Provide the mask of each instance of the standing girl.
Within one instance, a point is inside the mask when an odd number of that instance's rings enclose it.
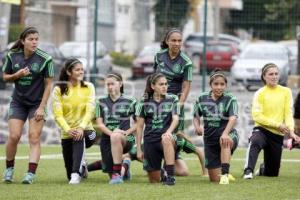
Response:
[[[134,115],[136,102],[135,98],[130,97],[123,94],[124,92],[123,80],[121,75],[117,73],[109,73],[106,78],[106,83],[108,95],[100,98],[97,105],[96,112],[96,120],[99,130],[103,133],[101,137],[100,147],[102,158],[102,168],[103,172],[109,173],[111,179],[109,183],[112,184],[116,184],[123,183],[123,177],[121,176],[122,162],[122,157],[123,153],[127,153],[135,143],[135,138],[134,134],[136,129],[135,125],[130,128],[130,120]],[[124,160],[123,165],[125,172],[124,176],[129,178],[128,175],[130,164],[130,160]]]
[[[29,154],[29,161],[28,170],[21,183],[27,184],[31,184],[34,178],[40,157],[41,148],[40,147],[40,137],[44,123],[46,105],[50,94],[51,86],[54,75],[52,59],[47,53],[39,49],[38,50],[39,34],[36,28],[32,27],[28,27],[20,34],[19,39],[13,46],[7,54],[3,67],[3,80],[5,81],[14,82],[15,86],[12,96],[12,100],[9,109],[9,134],[6,146],[6,169],[4,173],[4,182],[11,183],[13,179],[15,161],[15,157],[17,150],[17,145],[21,137],[23,127],[27,119],[29,120],[29,143],[30,147]]]
[[[174,95],[178,96],[180,105],[180,117],[178,126],[174,132],[183,134],[184,128],[184,105],[189,93],[191,85],[192,77],[193,66],[191,61],[185,53],[181,51],[182,43],[182,34],[180,30],[173,28],[168,31],[160,45],[162,50],[155,55],[154,69],[155,71],[163,74],[167,79],[169,87],[167,92]],[[188,174],[188,169],[185,162],[181,158],[180,160],[179,152],[177,152],[175,166],[177,175],[182,175],[184,176]]]
[[[294,134],[293,105],[293,100],[291,90],[278,84],[279,78],[279,69],[274,63],[268,63],[262,68],[261,79],[265,85],[255,93],[252,105],[252,116],[255,123],[249,142],[244,172],[244,179],[253,179],[253,173],[257,160],[259,154],[262,149],[264,150],[264,164],[262,164],[258,174],[265,176],[278,176],[280,167],[284,135],[288,135],[299,142],[299,137]]]
[[[85,164],[84,159],[85,147],[88,148],[93,144],[96,137],[96,133],[93,128],[92,122],[95,112],[95,91],[93,83],[83,82],[84,72],[82,63],[77,58],[73,58],[66,61],[65,65],[61,70],[59,78],[59,83],[55,87],[53,93],[53,100],[52,105],[54,117],[56,122],[61,129],[61,139],[62,151],[69,184],[79,184],[85,172]]]
[[[213,182],[218,182],[221,184],[229,184],[230,177],[229,172],[231,155],[238,145],[238,140],[239,138],[237,132],[234,128],[237,119],[238,109],[236,98],[230,93],[225,91],[227,84],[227,79],[222,71],[216,70],[211,74],[209,83],[212,91],[203,93],[199,96],[194,106],[194,120],[193,120],[196,132],[199,136],[203,134],[203,129],[200,125],[200,117],[203,116],[204,124],[204,149],[206,162],[206,166],[210,180]]]
[[[178,124],[179,119],[178,112],[179,114],[178,100],[178,96],[167,94],[168,83],[166,77],[160,73],[156,73],[148,77],[144,97],[138,105],[136,113],[137,119],[137,157],[142,161],[144,157],[144,168],[148,173],[149,181],[152,183],[156,183],[160,181],[161,175],[162,158],[165,160],[165,168],[168,176],[163,180],[163,184],[170,185],[174,185],[175,183],[174,173],[175,155],[175,147],[176,137],[174,132]],[[142,150],[142,137],[144,142],[143,152]]]

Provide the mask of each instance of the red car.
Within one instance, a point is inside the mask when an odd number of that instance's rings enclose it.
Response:
[[[211,41],[207,43],[206,54],[206,62],[207,70],[208,72],[212,71],[217,68],[219,68],[225,71],[230,71],[231,68],[234,62],[233,56],[237,56],[239,53],[238,47],[235,44],[227,42],[215,41]],[[203,67],[202,58],[200,61],[200,72]]]

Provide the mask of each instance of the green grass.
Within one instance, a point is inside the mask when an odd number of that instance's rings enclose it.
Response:
[[[65,200],[70,199],[133,199],[141,200],[156,199],[162,200],[163,199],[204,199],[223,200],[228,199],[232,200],[269,199],[300,199],[299,195],[300,173],[300,157],[299,150],[288,151],[284,151],[283,159],[287,159],[282,164],[280,176],[276,178],[257,177],[253,180],[244,180],[241,178],[244,161],[245,149],[238,149],[235,153],[231,165],[231,173],[238,179],[228,185],[220,185],[208,182],[208,178],[200,177],[200,168],[199,163],[194,155],[183,155],[189,167],[190,172],[190,176],[186,177],[177,177],[175,187],[164,186],[160,184],[149,184],[145,173],[142,169],[141,163],[135,162],[132,163],[133,180],[124,184],[112,186],[108,184],[108,176],[100,171],[90,173],[88,179],[83,181],[80,185],[69,185],[66,179],[63,161],[61,158],[51,159],[41,159],[37,173],[36,181],[31,185],[23,185],[20,183],[23,175],[27,168],[27,159],[17,159],[16,162],[14,182],[11,184],[0,183],[0,199],[6,200],[13,199],[61,199]],[[42,155],[53,154],[61,154],[61,146],[46,146],[42,148]],[[18,151],[18,156],[26,156],[28,152],[28,145],[20,145]],[[99,153],[98,147],[95,146],[88,150],[88,153]],[[4,145],[0,145],[0,157],[5,155]],[[89,154],[88,161],[91,162],[97,155]],[[0,169],[3,172],[5,163],[2,158]],[[289,159],[297,160],[297,162],[293,162]]]

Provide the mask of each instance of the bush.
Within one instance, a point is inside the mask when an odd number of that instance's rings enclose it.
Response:
[[[117,65],[125,67],[130,67],[132,66],[132,62],[134,58],[132,57],[134,56],[126,54],[119,52],[111,52],[111,54],[110,54],[113,60],[111,61],[116,65]]]

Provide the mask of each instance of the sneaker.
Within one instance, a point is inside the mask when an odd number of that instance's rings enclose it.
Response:
[[[115,184],[119,184],[123,183],[123,181],[122,177],[118,174],[113,174],[111,180],[110,179],[109,184],[114,185]]]
[[[243,178],[246,179],[253,179],[253,174],[252,170],[248,169],[246,169],[244,173],[244,174]]]
[[[127,173],[124,174],[123,179],[124,181],[129,180],[133,179],[132,178],[130,169],[131,161],[127,159],[123,160],[123,165],[124,163],[128,165],[128,168]]]
[[[175,185],[175,177],[171,176],[166,176],[165,180],[161,183],[164,185],[172,186]]]
[[[14,172],[14,168],[12,167],[8,167],[10,168],[5,169],[4,173],[4,177],[3,178],[4,182],[8,183],[12,183],[13,176]]]
[[[32,184],[34,179],[35,174],[31,173],[32,172],[27,172],[24,177],[22,181],[23,184]]]
[[[83,178],[87,178],[88,176],[88,172],[87,163],[85,162],[83,162],[82,167],[81,177]]]
[[[263,176],[264,174],[264,163],[260,164],[260,166],[258,170],[256,170],[255,175],[258,176]]]
[[[235,181],[236,179],[233,175],[229,174],[228,173],[228,177],[229,181]]]
[[[161,174],[161,178],[160,182],[165,182],[167,177],[167,173],[163,167],[161,170],[160,176]]]
[[[223,174],[225,175],[221,175],[220,179],[219,184],[225,184],[223,185],[228,184],[229,184],[229,179],[228,174]]]
[[[70,179],[69,184],[79,184],[81,180],[81,176],[77,173],[72,173],[71,176],[71,181]]]

